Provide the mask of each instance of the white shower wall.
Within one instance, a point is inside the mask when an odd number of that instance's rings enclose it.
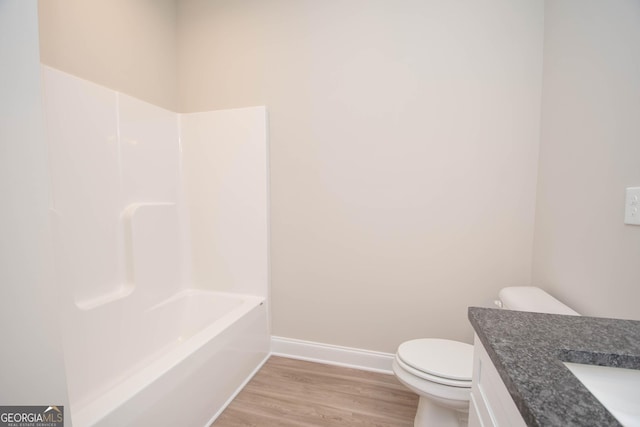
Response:
[[[49,139],[53,191],[52,212],[57,237],[59,270],[64,283],[70,286],[74,303],[81,308],[91,308],[128,295],[137,287],[137,296],[153,304],[171,295],[188,283],[188,268],[181,255],[187,247],[184,208],[180,200],[179,141],[177,114],[47,67],[44,71],[45,100]],[[160,232],[148,228],[154,224]]]
[[[181,115],[181,130],[182,152],[188,204],[189,219],[192,229],[198,232],[191,234],[192,280],[197,287],[206,287],[210,283],[215,283],[218,290],[266,296],[264,284],[268,281],[268,229],[268,218],[265,208],[268,203],[267,186],[267,145],[265,139],[267,128],[265,109],[261,107],[246,108],[187,114]]]
[[[43,72],[53,192],[52,215],[57,238],[59,271],[77,307],[88,308],[129,295],[134,288],[152,304],[187,286],[266,296],[268,279],[267,156],[265,107],[257,107],[180,115],[45,66]]]

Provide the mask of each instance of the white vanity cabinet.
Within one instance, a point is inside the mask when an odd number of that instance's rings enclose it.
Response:
[[[526,424],[488,355],[477,335],[474,339],[474,355],[472,385],[469,412],[469,427],[490,427],[494,426],[517,427],[526,427]]]

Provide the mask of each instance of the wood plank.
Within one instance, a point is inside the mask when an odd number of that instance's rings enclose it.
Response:
[[[393,427],[412,426],[419,398],[399,383],[393,375],[384,374],[272,356],[213,424],[210,427],[242,427],[257,426],[262,427],[281,426],[285,427],[302,426],[368,426]]]

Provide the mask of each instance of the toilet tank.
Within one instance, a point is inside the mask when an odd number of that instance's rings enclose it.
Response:
[[[520,287],[507,287],[502,289],[499,293],[500,304],[502,308],[513,310],[535,312],[552,314],[575,315],[580,315],[578,313],[562,303],[541,289],[536,287],[528,286]]]

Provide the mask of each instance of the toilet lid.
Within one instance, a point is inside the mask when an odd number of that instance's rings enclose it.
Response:
[[[402,362],[415,369],[438,377],[455,380],[466,381],[471,381],[472,376],[473,358],[473,346],[465,343],[449,340],[428,338],[426,339],[418,339],[405,342],[400,345],[397,354]]]

